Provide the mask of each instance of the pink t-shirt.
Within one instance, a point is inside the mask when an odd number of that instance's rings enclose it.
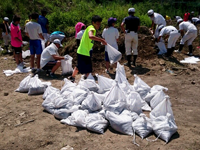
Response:
[[[16,27],[12,22],[11,24],[11,30],[10,28],[11,32],[11,45],[14,47],[21,47],[22,44],[23,43],[15,39],[17,36],[21,41],[22,39],[21,31],[18,25]]]

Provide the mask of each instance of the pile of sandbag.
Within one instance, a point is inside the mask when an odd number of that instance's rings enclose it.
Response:
[[[60,90],[49,85],[43,96],[44,101],[43,101],[42,105],[44,109],[59,119],[61,119],[61,123],[74,126],[85,128],[88,130],[99,133],[103,133],[109,124],[114,130],[115,130],[123,134],[132,135],[138,134],[141,138],[145,138],[154,132],[157,136],[156,139],[160,138],[169,143],[170,138],[177,130],[169,96],[164,93],[169,89],[165,87],[158,85],[153,86],[152,88],[146,84],[143,80],[136,75],[134,75],[135,79],[133,86],[127,80],[124,67],[118,63],[117,66],[115,80],[99,75],[97,75],[98,80],[97,84],[91,73],[85,81],[82,77],[77,84],[72,82],[67,79],[63,79],[65,83]],[[150,119],[142,112],[145,111],[150,111]],[[134,143],[137,144],[134,137]]]

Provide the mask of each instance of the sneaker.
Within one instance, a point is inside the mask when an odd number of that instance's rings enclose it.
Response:
[[[26,67],[22,61],[19,65],[20,66],[24,67],[23,68],[23,69],[26,68]]]
[[[110,73],[108,69],[105,70],[105,71],[108,75]]]
[[[56,75],[53,73],[49,73],[49,76],[54,79],[56,78]]]
[[[74,83],[75,82],[75,78],[71,76],[67,78],[69,79],[69,80]]]
[[[178,50],[174,50],[174,52],[179,53],[180,53],[182,52]]]

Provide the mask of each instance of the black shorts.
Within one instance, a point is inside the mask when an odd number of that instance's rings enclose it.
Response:
[[[77,59],[78,63],[77,67],[80,73],[82,74],[91,73],[92,71],[92,64],[91,57],[90,56],[86,56],[79,54],[77,54]]]
[[[52,68],[56,65],[57,61],[56,60],[54,61],[50,61],[41,69],[46,70],[52,70]]]
[[[19,54],[22,53],[22,48],[20,47],[13,47],[12,45],[12,48],[15,53],[15,54]]]

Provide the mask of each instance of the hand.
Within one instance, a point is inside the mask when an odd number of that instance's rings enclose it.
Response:
[[[64,60],[69,60],[68,56],[64,56]]]
[[[105,45],[107,45],[107,42],[104,40],[102,40],[102,44]]]
[[[29,43],[26,41],[22,41],[23,45],[27,45]]]

